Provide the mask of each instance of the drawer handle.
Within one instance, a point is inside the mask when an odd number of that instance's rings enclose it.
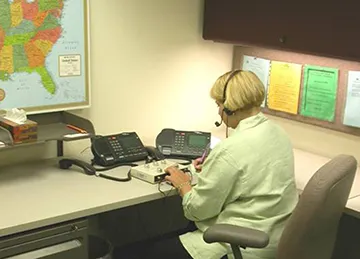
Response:
[[[71,241],[70,241],[51,246],[50,246],[32,251],[13,256],[7,257],[7,259],[18,259],[39,258],[43,258],[48,257],[52,255],[58,255],[61,253],[70,252],[68,251],[79,249],[82,245],[80,241],[78,240],[73,240]]]
[[[281,43],[285,43],[286,41],[286,36],[281,36],[279,39],[280,44]]]
[[[74,226],[71,226],[71,231],[74,232],[78,231],[79,229],[80,228],[76,225],[72,225]]]

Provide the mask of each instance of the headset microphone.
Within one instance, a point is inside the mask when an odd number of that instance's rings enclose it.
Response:
[[[223,121],[222,118],[220,123],[217,121],[215,122],[215,126],[218,127],[222,124]]]

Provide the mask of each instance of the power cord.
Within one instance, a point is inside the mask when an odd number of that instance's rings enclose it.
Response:
[[[176,189],[174,187],[171,183],[171,188],[166,194],[162,189],[161,191],[161,187],[162,183],[166,183],[166,180],[164,179],[158,183],[158,190],[165,198],[169,196],[172,191]],[[190,183],[192,183],[193,179],[193,173],[187,168],[185,168],[180,171],[183,171],[185,174],[189,174],[190,178]],[[168,183],[167,185],[169,185]]]
[[[164,198],[168,197],[173,190],[175,190],[174,186],[172,184],[171,186],[170,184],[171,188],[166,194],[163,190],[161,190],[162,183],[166,183],[167,184],[165,185],[170,185],[165,182],[167,181],[165,180],[163,180],[159,182],[158,185],[158,190],[164,197]]]

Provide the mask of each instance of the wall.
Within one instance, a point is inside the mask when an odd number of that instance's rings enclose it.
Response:
[[[218,76],[231,68],[233,46],[205,41],[201,38],[203,0],[154,0],[150,1],[138,0],[91,0],[90,4],[91,26],[91,53],[92,107],[86,110],[75,112],[92,120],[98,134],[105,134],[136,130],[146,144],[152,144],[157,133],[164,127],[184,129],[210,130],[215,136],[224,137],[224,128],[215,128],[213,122],[218,119],[216,106],[209,96],[209,89]],[[353,154],[360,160],[359,138],[295,122],[274,118],[285,128],[291,137],[295,147],[331,157],[341,152]],[[37,146],[30,148],[19,148],[0,154],[0,164],[9,163],[54,155],[54,144]],[[89,145],[88,141],[74,142],[66,146],[66,153],[76,155]]]
[[[134,0],[109,0],[105,1],[93,0],[91,4],[91,24],[93,103],[92,109],[84,113],[95,123],[97,132],[102,134],[130,130],[136,130],[145,142],[151,144],[157,133],[164,127],[188,129],[211,130],[216,136],[224,137],[224,128],[218,129],[214,127],[213,121],[218,119],[216,106],[208,96],[209,89],[216,78],[231,67],[232,55],[232,46],[205,41],[201,38],[202,24],[202,0],[156,0],[152,1]],[[353,154],[360,160],[359,144],[360,138],[292,121],[271,117],[286,129],[295,147],[330,157],[342,152]]]
[[[185,0],[156,0],[152,1],[134,0],[110,0],[102,1],[91,1],[91,18],[92,100],[92,108],[80,114],[87,115],[94,123],[98,134],[107,134],[125,131],[136,131],[145,143],[153,144],[156,136],[162,128],[169,127],[184,129],[210,130],[223,135],[223,129],[215,129],[214,121],[218,119],[216,106],[209,96],[209,90],[216,78],[231,68],[232,54],[232,45],[204,41],[201,36],[203,1]]]
[[[276,117],[270,117],[277,122],[287,131],[291,138],[294,147],[305,150],[310,152],[329,157],[332,157],[338,154],[343,153],[354,155],[360,164],[360,138],[355,136],[342,133],[325,129],[310,125],[305,124]]]
[[[163,127],[172,127],[180,129],[212,130],[223,136],[224,129],[215,129],[214,121],[218,119],[216,106],[209,96],[209,90],[216,78],[231,68],[233,46],[205,41],[201,39],[203,0],[154,0],[150,1],[138,0],[90,0],[91,56],[92,108],[74,113],[90,118],[94,124],[98,134],[107,134],[125,131],[137,131],[144,143],[153,144],[155,136]],[[0,164],[43,157],[50,157],[54,155],[54,145],[41,145],[31,148],[19,148],[0,154]],[[68,144],[65,150],[67,154],[78,154],[89,145],[89,141],[81,141]]]

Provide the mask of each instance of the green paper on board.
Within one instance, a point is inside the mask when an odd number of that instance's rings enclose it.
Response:
[[[304,116],[311,117],[322,120],[331,122],[334,120],[336,107],[336,101],[338,82],[338,69],[325,67],[305,65],[304,68],[304,75],[303,92],[301,109],[300,114]]]

